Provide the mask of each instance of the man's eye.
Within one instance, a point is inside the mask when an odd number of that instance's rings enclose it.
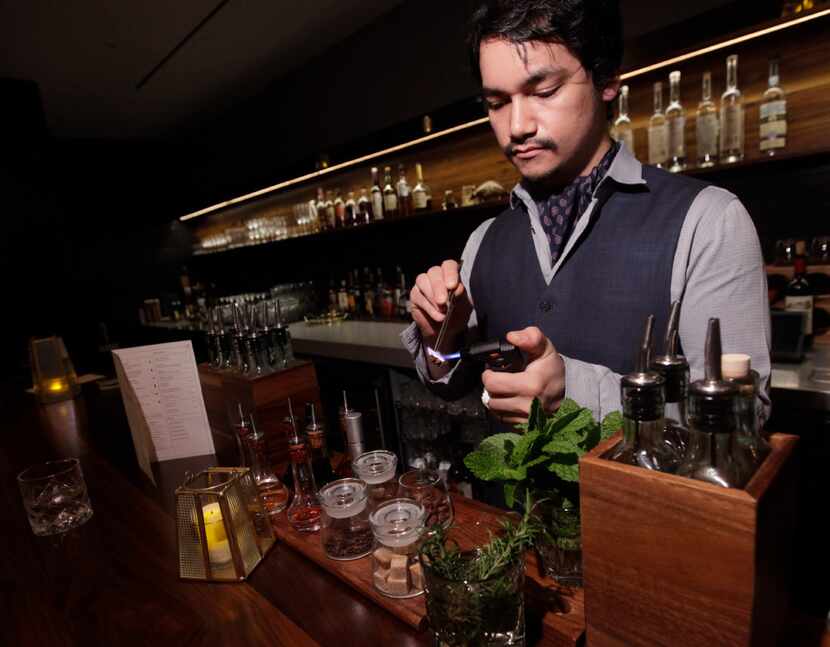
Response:
[[[490,111],[496,111],[502,108],[506,103],[505,101],[495,100],[487,100],[486,103],[487,109]]]
[[[535,96],[542,98],[547,98],[553,96],[558,91],[561,86],[558,86],[553,88],[544,90],[536,91]]]

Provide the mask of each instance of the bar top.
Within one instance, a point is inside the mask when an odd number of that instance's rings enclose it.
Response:
[[[409,324],[401,322],[361,321],[346,321],[335,325],[316,325],[310,326],[302,322],[292,323],[290,327],[295,352],[299,354],[370,363],[402,368],[413,368],[412,359],[400,340],[400,334]]]

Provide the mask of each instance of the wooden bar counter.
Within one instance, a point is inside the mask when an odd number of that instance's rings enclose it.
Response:
[[[302,647],[314,645],[404,647],[433,645],[429,629],[410,626],[283,542],[279,542],[244,584],[217,584],[181,581],[178,577],[174,516],[174,488],[182,482],[185,472],[205,468],[213,458],[188,459],[160,464],[153,486],[137,467],[119,391],[99,391],[95,384],[84,386],[84,394],[76,400],[42,407],[20,387],[0,387],[0,409],[4,414],[0,435],[0,525],[0,645],[48,647],[54,645],[102,646],[139,645],[193,647],[218,645],[248,647],[263,645]],[[60,536],[39,538],[31,533],[16,482],[16,474],[30,464],[67,456],[80,457],[95,516],[84,525]],[[830,645],[821,626],[811,619],[800,618],[792,622],[786,645]],[[537,644],[531,635],[527,644]]]

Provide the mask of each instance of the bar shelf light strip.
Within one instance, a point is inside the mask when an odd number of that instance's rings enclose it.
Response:
[[[490,120],[486,117],[474,120],[372,153],[346,161],[245,194],[182,216],[178,219],[183,222],[293,186],[394,153],[459,132],[485,124]],[[798,17],[791,20],[722,41],[714,44],[621,74],[620,79],[624,81],[650,72],[752,40],[826,16],[830,14],[830,8]]]

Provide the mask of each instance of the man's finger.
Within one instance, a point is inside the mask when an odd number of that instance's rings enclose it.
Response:
[[[489,370],[483,371],[482,378],[483,385],[492,396],[508,396],[521,395],[526,396],[539,393],[545,385],[538,383],[538,377],[525,371],[517,373],[500,372]]]
[[[442,263],[441,268],[447,292],[448,291],[453,291],[457,290],[460,280],[457,261],[451,260],[447,260]]]
[[[532,399],[527,397],[521,396],[508,397],[504,398],[494,397],[491,395],[489,406],[490,411],[497,415],[506,419],[515,417],[523,420],[520,421],[526,421],[529,415]]]
[[[507,333],[506,340],[526,353],[530,362],[554,352],[554,347],[548,339],[538,327],[532,326],[519,331],[514,331]]]
[[[443,307],[447,303],[448,293],[442,268],[436,266],[431,268],[426,272],[430,282],[433,302],[439,307]]]
[[[419,283],[411,291],[410,299],[413,306],[423,311],[427,317],[430,317],[433,321],[440,322],[444,320],[444,314],[440,312],[423,292],[423,288],[429,289],[429,282],[425,275],[418,276]],[[422,286],[422,282],[427,285]]]
[[[416,307],[410,310],[413,319],[420,330],[423,337],[426,338],[431,338],[437,336],[437,332],[430,319],[426,317],[421,309]]]

